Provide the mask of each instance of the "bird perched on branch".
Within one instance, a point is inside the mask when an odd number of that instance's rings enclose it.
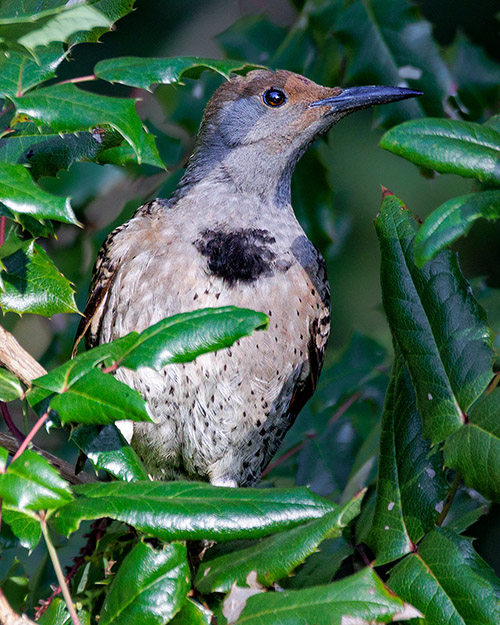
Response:
[[[326,88],[290,71],[255,71],[233,78],[217,89],[206,107],[194,151],[176,191],[168,201],[157,199],[139,208],[131,220],[114,230],[106,239],[98,257],[79,338],[85,333],[88,347],[108,342],[134,330],[141,331],[169,315],[201,308],[234,305],[264,312],[270,317],[269,329],[241,339],[230,348],[200,356],[193,363],[170,365],[160,372],[144,368],[137,371],[119,370],[118,377],[142,393],[157,424],[134,423],[132,443],[151,475],[159,479],[204,479],[218,485],[251,485],[257,480],[299,412],[316,387],[330,328],[329,288],[323,258],[305,234],[295,216],[290,201],[290,182],[296,163],[311,143],[339,120],[353,111],[420,95],[415,90],[393,87]]]

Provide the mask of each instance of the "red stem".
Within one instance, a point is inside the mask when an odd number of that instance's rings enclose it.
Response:
[[[0,219],[0,247],[4,245],[5,239],[6,216],[1,216]]]
[[[18,458],[26,449],[38,431],[43,425],[48,417],[49,411],[48,409],[37,421],[22,443],[12,459],[12,462]]]

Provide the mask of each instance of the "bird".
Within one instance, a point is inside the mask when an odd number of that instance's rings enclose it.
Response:
[[[76,344],[84,335],[87,349],[114,340],[134,330],[141,331],[165,317],[198,309],[230,305],[262,311],[269,317],[268,329],[236,341],[231,347],[202,355],[189,363],[169,365],[159,372],[145,367],[135,371],[119,368],[116,377],[142,393],[155,423],[134,423],[130,441],[153,480],[205,480],[217,486],[254,486],[317,384],[330,331],[330,291],[323,257],[306,235],[291,207],[291,179],[296,163],[311,144],[345,116],[357,110],[418,96],[421,92],[403,87],[368,86],[327,88],[289,70],[254,70],[243,76],[232,76],[213,93],[205,109],[193,151],[177,188],[169,199],[156,199],[141,206],[130,220],[110,232],[97,257],[86,307],[77,333]]]

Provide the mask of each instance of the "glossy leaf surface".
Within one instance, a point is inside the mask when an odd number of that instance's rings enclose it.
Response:
[[[265,490],[216,487],[206,484],[191,482],[148,482],[129,483],[117,482],[76,486],[75,490],[80,496],[53,517],[57,530],[66,535],[76,530],[81,522],[106,516],[128,523],[150,536],[155,536],[163,540],[204,539],[222,541],[238,538],[255,538],[287,529],[316,518],[336,509],[335,505],[302,488]]]
[[[101,61],[95,66],[94,71],[99,78],[112,82],[117,82],[131,86],[149,90],[155,84],[167,84],[179,82],[184,78],[198,78],[204,70],[213,70],[228,79],[231,73],[244,74],[253,69],[260,66],[228,59],[221,60],[197,57],[146,58],[142,57],[120,57],[118,58]]]
[[[21,244],[20,249],[9,255],[0,259],[0,306],[4,312],[30,313],[39,314],[50,318],[54,313],[77,312],[77,308],[74,299],[74,292],[69,281],[58,270],[42,247],[32,240],[27,240]]]
[[[66,56],[61,44],[56,43],[37,51],[36,58],[28,52],[13,49],[9,51],[9,55],[0,54],[0,97],[9,97],[22,95],[31,88],[46,80],[55,76],[55,71]]]
[[[68,483],[60,477],[58,473],[43,457],[31,450],[27,450],[11,463],[4,474],[0,474],[0,497],[10,506],[19,510],[39,510],[54,509],[71,501],[72,497],[71,491]]]
[[[139,622],[145,625],[161,625],[169,621],[184,604],[189,587],[189,569],[186,557],[186,546],[179,543],[166,544],[161,550],[156,550],[147,543],[139,542],[122,562],[104,602],[99,621],[103,625],[134,625]]]
[[[20,398],[23,392],[23,389],[21,384],[17,377],[9,371],[0,367],[0,401],[8,402]]]
[[[71,437],[88,458],[96,470],[104,470],[117,478],[127,482],[141,480],[148,480],[148,474],[133,448],[128,444],[116,426],[112,424],[99,429],[94,426],[82,426],[72,431]]]
[[[464,478],[467,485],[478,491],[487,498],[496,501],[500,501],[500,422],[499,418],[500,410],[500,390],[497,390],[482,398],[472,407],[468,415],[468,422],[445,442],[444,451],[446,464],[456,470],[459,475]]]
[[[315,551],[320,543],[327,538],[339,537],[342,531],[359,513],[362,498],[358,496],[353,500],[318,519],[266,539],[254,546],[224,555],[211,560],[203,561],[194,583],[202,593],[221,592],[228,591],[234,583],[240,586],[244,585],[249,574],[254,570],[257,574],[257,582],[264,586],[269,586],[275,581],[290,574],[296,567]]]
[[[73,224],[78,224],[68,198],[57,197],[43,190],[35,184],[25,166],[21,165],[0,162],[0,201],[11,210],[20,213],[26,213],[35,217],[51,219]]]
[[[100,96],[78,88],[72,83],[47,87],[37,90],[36,94],[30,94],[20,97],[12,98],[16,107],[17,112],[26,114],[31,120],[50,126],[54,131],[63,133],[89,130],[94,127],[106,124],[114,128],[130,143],[137,155],[138,161],[141,162],[142,154],[142,136],[143,132],[142,123],[135,109],[135,101],[128,99]]]
[[[445,623],[452,625],[496,625],[500,618],[500,609],[498,601],[500,582],[488,565],[474,552],[471,539],[459,536],[450,530],[437,528],[424,538],[418,547],[418,552],[406,557],[392,569],[388,584],[399,596],[419,609],[425,615],[425,623],[429,625],[441,625]]]
[[[416,236],[414,253],[416,263],[421,266],[446,247],[454,242],[461,236],[466,235],[476,220],[483,219],[494,221],[500,218],[500,191],[484,191],[450,199],[434,210],[425,221]]]
[[[396,350],[396,356],[382,419],[376,501],[372,527],[366,541],[376,555],[376,565],[382,565],[397,559],[413,550],[417,542],[433,527],[447,492],[447,486],[442,471],[442,460],[440,452],[431,452],[430,441],[422,438],[422,423],[416,408],[415,396],[409,374],[399,350]]]
[[[475,178],[482,182],[500,185],[500,132],[488,126],[466,121],[428,118],[408,122],[391,129],[382,137],[380,146],[418,165],[444,173],[456,174],[468,178]]]
[[[313,623],[317,625],[341,625],[345,623],[388,623],[399,620],[406,620],[418,616],[419,612],[406,604],[386,588],[371,568],[365,568],[357,573],[331,584],[308,589],[287,591],[269,594],[259,594],[249,598],[241,615],[237,621],[237,625],[279,625],[297,623]]]
[[[414,240],[419,227],[416,220],[399,199],[387,192],[375,224],[381,251],[381,279],[384,307],[392,333],[400,347],[415,388],[418,411],[423,421],[423,434],[435,443],[444,439],[462,426],[468,409],[485,389],[492,377],[492,364],[491,333],[486,321],[484,312],[476,302],[468,285],[461,273],[455,256],[445,250],[421,269],[414,264],[413,249]]]

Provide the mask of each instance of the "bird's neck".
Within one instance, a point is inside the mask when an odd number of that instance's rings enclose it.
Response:
[[[198,184],[203,183],[204,187],[213,183],[220,189],[221,185],[226,187],[228,194],[241,194],[253,196],[266,204],[270,202],[278,207],[290,207],[290,189],[292,173],[301,154],[294,150],[283,151],[278,153],[255,144],[247,145],[242,144],[229,148],[218,141],[198,143],[175,193],[175,197],[179,199],[192,192]]]

